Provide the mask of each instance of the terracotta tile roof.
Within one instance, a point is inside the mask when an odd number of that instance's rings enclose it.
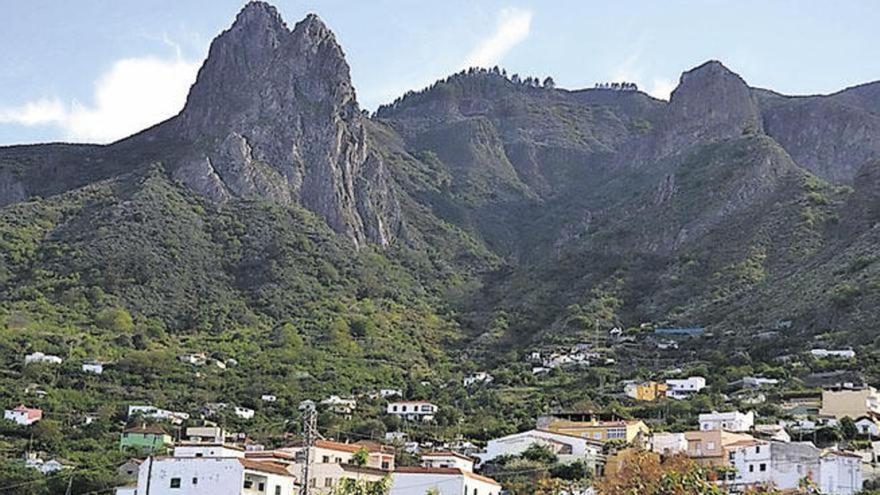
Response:
[[[240,458],[238,459],[244,468],[283,476],[294,477],[284,466],[268,461],[257,461],[249,459]]]
[[[147,434],[160,435],[167,435],[167,432],[161,427],[157,425],[140,425],[132,427],[124,428],[123,433]]]
[[[597,441],[590,438],[577,435],[569,433],[559,432],[554,431],[546,429],[536,428],[534,431],[563,436],[580,439],[592,444],[597,445],[602,445],[602,442]],[[519,433],[530,433],[531,430],[524,432]]]
[[[372,474],[382,476],[387,475],[388,471],[373,467],[367,466],[358,466],[351,464],[343,464],[338,465],[345,471],[354,473],[365,474]]]
[[[451,475],[463,476],[499,486],[501,486],[499,482],[491,478],[457,468],[439,468],[417,467],[399,467],[395,469],[395,473],[408,474],[428,474]]]
[[[296,455],[291,453],[274,450],[268,451],[245,451],[245,458],[262,459],[268,459],[275,458],[289,460],[296,460]]]

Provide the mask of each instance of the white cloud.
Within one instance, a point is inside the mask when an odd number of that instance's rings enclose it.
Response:
[[[677,83],[675,81],[665,78],[654,78],[652,81],[652,87],[645,92],[656,98],[666,100],[668,101],[673,90],[677,87]]]
[[[5,109],[0,108],[0,124],[7,123],[30,126],[43,125],[57,125],[62,127],[68,141],[108,143],[135,133],[174,115],[182,109],[189,89],[196,77],[200,62],[185,61],[179,57],[172,59],[152,57],[119,59],[96,81],[92,104],[87,104],[77,101],[65,104],[56,98],[44,98],[16,107]]]
[[[531,23],[533,15],[531,11],[515,8],[506,8],[501,11],[499,17],[496,28],[492,35],[482,40],[467,56],[461,68],[477,67],[488,67],[498,64],[509,51],[528,37],[530,32]]]
[[[669,100],[672,91],[676,88],[677,84],[674,80],[663,77],[654,77],[650,79],[650,87],[647,83],[647,79],[644,75],[645,71],[639,63],[640,55],[640,51],[637,51],[611,70],[611,82],[632,82],[637,84],[640,90],[658,99]]]

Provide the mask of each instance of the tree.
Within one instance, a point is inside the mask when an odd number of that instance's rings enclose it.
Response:
[[[555,88],[555,82],[552,77],[549,76],[544,79],[543,83],[543,87],[551,89]]]
[[[124,308],[118,307],[104,309],[96,316],[96,324],[103,329],[119,333],[127,333],[132,331],[134,327],[132,317]]]
[[[529,446],[526,450],[522,452],[521,457],[527,460],[549,464],[554,464],[557,460],[557,456],[546,447],[536,443]]]
[[[366,465],[368,461],[369,453],[366,448],[362,447],[353,454],[351,459],[351,463],[358,467],[362,467]]]
[[[661,462],[657,456],[644,451],[639,451],[631,455],[619,471],[597,482],[597,494],[602,495],[720,495],[724,492],[714,483],[712,473],[701,467],[685,456],[673,456]]]
[[[358,480],[350,478],[341,478],[333,491],[333,495],[388,495],[391,485],[389,476],[387,476],[378,481]]]
[[[842,435],[844,439],[848,440],[852,440],[856,438],[859,433],[858,428],[852,418],[846,416],[840,419],[839,427]]]

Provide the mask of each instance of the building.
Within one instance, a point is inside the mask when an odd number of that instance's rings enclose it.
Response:
[[[234,445],[219,443],[187,442],[183,442],[174,446],[173,457],[236,457],[241,458],[245,457],[245,449]]]
[[[261,396],[261,401],[271,403],[273,403],[277,401],[277,397],[274,395],[268,394],[264,394],[262,395]]]
[[[651,435],[649,444],[650,450],[662,455],[670,455],[679,453],[683,453],[687,451],[688,443],[684,433],[655,432]]]
[[[207,426],[187,427],[185,431],[185,436],[187,441],[193,443],[224,443],[227,435],[226,431],[224,429],[217,426]]]
[[[751,410],[747,413],[742,413],[738,411],[733,411],[720,413],[714,411],[711,413],[699,414],[699,420],[700,430],[725,430],[735,432],[745,432],[751,430],[754,425],[754,414]]]
[[[638,401],[654,401],[666,396],[667,390],[667,385],[664,383],[660,383],[653,381],[648,381],[646,382],[629,382],[624,387],[624,391],[625,395]]]
[[[143,462],[143,459],[132,458],[119,466],[117,469],[117,473],[118,477],[128,482],[132,482],[132,484],[136,484],[137,479],[140,466]]]
[[[689,327],[685,328],[673,327],[668,328],[657,328],[653,331],[655,335],[689,336],[695,336],[700,335],[705,333],[705,327]]]
[[[82,363],[81,367],[82,371],[88,373],[99,374],[99,375],[103,373],[104,367],[103,363],[96,361],[87,361]]]
[[[517,433],[494,439],[488,441],[485,453],[479,454],[481,462],[486,462],[501,456],[514,456],[519,455],[533,445],[543,446],[555,454],[561,463],[570,463],[581,459],[595,472],[602,459],[602,443],[580,436],[554,432],[537,429]]]
[[[837,419],[848,417],[855,419],[867,415],[880,414],[880,395],[874,387],[866,387],[859,389],[823,389],[822,394],[822,400],[819,416],[831,416]]]
[[[422,495],[431,492],[441,495],[499,495],[501,491],[501,484],[490,478],[456,468],[401,467],[393,471],[390,495]]]
[[[439,408],[435,405],[429,402],[423,401],[398,401],[387,404],[387,413],[398,416],[409,421],[432,421]]]
[[[235,406],[233,411],[235,415],[239,418],[244,419],[252,419],[255,414],[255,410],[248,408],[239,406]]]
[[[423,467],[436,468],[455,468],[470,472],[474,472],[475,459],[465,455],[450,451],[437,451],[425,453],[421,455],[421,463]]]
[[[493,381],[494,377],[490,374],[486,372],[478,372],[467,375],[463,380],[463,386],[468,387],[478,383],[489,383]]]
[[[770,387],[780,384],[778,379],[762,377],[746,376],[742,380],[744,386],[753,388]]]
[[[880,436],[880,425],[878,425],[878,416],[874,414],[866,415],[859,418],[855,421],[855,426],[857,427],[859,434],[872,437],[876,437]]]
[[[782,424],[755,424],[752,429],[752,433],[757,437],[767,440],[773,440],[783,442],[791,442],[791,437]]]
[[[684,379],[667,379],[665,383],[667,387],[666,396],[673,399],[680,400],[688,398],[693,394],[697,393],[706,387],[706,380],[704,377],[694,376]]]
[[[590,413],[555,413],[551,415],[539,416],[537,422],[537,429],[552,432],[576,436],[593,440],[599,442],[613,441],[615,440],[630,443],[639,438],[645,437],[651,432],[644,422],[640,420],[600,420]]]
[[[727,485],[732,491],[741,492],[751,488],[768,485],[772,482],[771,455],[770,442],[756,439],[747,439],[731,443],[727,447],[729,467],[733,468],[727,479]]]
[[[178,358],[181,362],[197,366],[204,366],[207,362],[207,354],[200,352],[198,353],[189,353],[178,356]]]
[[[25,364],[39,363],[48,364],[61,364],[63,361],[61,357],[54,355],[48,355],[41,352],[37,352],[30,354],[26,355],[25,360]]]
[[[319,439],[310,450],[310,458],[311,462],[309,483],[317,493],[329,494],[343,478],[356,479],[367,481],[379,481],[394,471],[394,449],[371,442],[364,442],[351,444]],[[260,452],[248,453],[247,458],[264,458],[268,456],[288,456],[292,461],[295,471],[299,472],[305,459],[301,458],[303,450],[302,445],[297,445],[270,452]],[[367,451],[367,463],[363,466],[355,466],[353,456],[361,450]]]
[[[740,441],[753,440],[750,435],[740,433],[736,433],[715,429],[716,430],[694,431],[690,431],[684,433],[688,446],[686,452],[688,456],[698,464],[705,466],[725,466],[729,465],[729,460],[727,450],[728,446]]]
[[[828,357],[847,359],[853,358],[857,355],[852,349],[830,350],[821,348],[819,349],[811,349],[811,355],[817,358],[830,358]]]
[[[45,461],[35,453],[29,451],[25,456],[25,467],[36,470],[44,475],[48,475],[70,467],[55,459]]]
[[[166,420],[174,424],[182,424],[183,421],[189,419],[190,415],[186,413],[166,410],[150,406],[130,405],[128,409],[128,418],[131,419],[134,415],[139,415],[145,418],[149,418],[159,420]]]
[[[379,396],[386,399],[393,397],[403,397],[403,391],[400,389],[395,389],[388,388],[384,389],[379,389]]]
[[[352,398],[345,398],[335,395],[331,395],[330,397],[321,401],[321,405],[326,406],[328,410],[337,414],[349,415],[353,413],[357,406],[357,401]]]
[[[141,465],[138,478],[137,494],[161,495],[290,495],[296,493],[295,479],[285,466],[274,462],[264,462],[241,458],[208,458],[150,457]]]
[[[4,419],[15,422],[19,425],[26,426],[36,423],[42,419],[43,411],[37,408],[29,408],[22,404],[10,410],[4,410]]]
[[[809,442],[793,442],[789,443],[771,442],[771,474],[773,485],[782,490],[796,489],[803,478],[809,476],[817,485],[821,493],[840,495],[852,495],[862,490],[861,457],[853,453],[831,450],[822,451]]]
[[[120,449],[134,449],[139,451],[152,453],[157,452],[163,452],[173,444],[172,437],[159,426],[142,424],[124,429],[120,437]]]

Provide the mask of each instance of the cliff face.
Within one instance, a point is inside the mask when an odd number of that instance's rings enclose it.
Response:
[[[374,242],[384,246],[394,240],[400,224],[399,208],[382,158],[370,148],[343,52],[328,28],[312,14],[289,30],[273,7],[261,2],[251,2],[238,15],[232,27],[215,39],[182,113],[158,133],[182,138],[192,144],[174,168],[173,176],[196,191],[217,201],[263,198],[282,203],[297,202],[324,218],[330,226],[358,244]]]

